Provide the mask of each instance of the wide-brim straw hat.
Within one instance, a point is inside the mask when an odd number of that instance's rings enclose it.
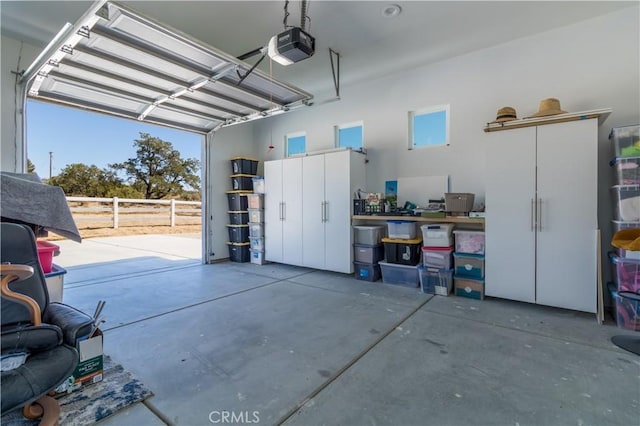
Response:
[[[531,115],[531,117],[539,117],[555,115],[560,114],[567,113],[567,111],[562,110],[560,106],[560,101],[555,98],[547,98],[540,101],[539,108],[538,112]]]
[[[500,123],[515,120],[517,119],[516,110],[512,107],[506,106],[498,109],[496,116],[496,120],[495,120],[490,123]]]

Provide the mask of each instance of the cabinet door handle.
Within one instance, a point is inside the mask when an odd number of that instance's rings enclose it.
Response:
[[[282,215],[283,206],[282,208],[283,203],[281,202],[279,202],[279,220],[282,221],[283,219],[283,213]]]
[[[283,207],[283,220],[286,220],[286,202],[284,202],[282,203]]]
[[[324,202],[325,201],[321,202],[321,222],[325,222],[325,217]]]
[[[328,207],[329,203],[330,202],[326,201],[324,203],[324,214],[325,222],[327,222],[329,221],[328,214]]]
[[[542,231],[543,227],[542,220],[542,208],[543,202],[541,197],[538,201],[538,213],[539,211],[538,217],[538,221],[539,231]]]
[[[531,227],[530,229],[532,233],[534,230],[534,220],[535,202],[533,198],[532,197],[531,201],[530,220]]]

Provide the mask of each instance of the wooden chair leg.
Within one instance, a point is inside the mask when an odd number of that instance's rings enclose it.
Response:
[[[23,408],[23,416],[29,419],[33,419],[42,418],[38,426],[56,426],[60,416],[60,407],[57,401],[49,396],[44,395],[39,399],[28,405]]]

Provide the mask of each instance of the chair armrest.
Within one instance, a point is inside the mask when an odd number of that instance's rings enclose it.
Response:
[[[9,284],[15,282],[19,282],[32,276],[34,272],[33,268],[27,265],[11,264],[0,264],[0,274],[2,278],[0,286],[2,296],[24,306],[29,310],[31,317],[31,322],[36,326],[41,324],[40,308],[36,301],[30,297],[23,294],[12,291],[9,287]]]
[[[43,323],[38,326],[27,325],[12,327],[9,329],[3,329],[0,341],[2,354],[20,352],[24,351],[29,353],[47,350],[62,344],[63,339],[62,330],[57,326]]]
[[[88,336],[91,331],[93,323],[93,318],[85,313],[75,308],[65,304],[59,303],[50,303],[44,313],[44,321],[48,323],[56,325],[60,327],[62,331],[65,343],[75,347],[77,339]]]

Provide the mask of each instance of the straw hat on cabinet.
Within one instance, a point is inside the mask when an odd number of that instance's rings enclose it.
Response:
[[[562,110],[560,106],[560,101],[556,98],[547,98],[540,101],[539,108],[538,112],[534,113],[529,117],[541,117],[562,114],[567,113],[567,111]]]
[[[489,124],[497,123],[501,123],[514,120],[517,120],[516,111],[514,108],[509,106],[505,106],[497,110],[496,119]]]

